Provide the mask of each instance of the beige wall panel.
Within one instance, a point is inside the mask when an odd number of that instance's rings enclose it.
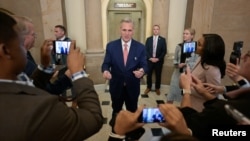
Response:
[[[156,24],[160,25],[160,35],[161,35],[167,39],[168,32],[169,10],[169,6],[170,0],[163,0],[165,1],[159,0],[154,0],[153,3],[153,9],[152,22],[152,26],[155,25]],[[151,28],[151,36],[152,34],[152,27]]]
[[[242,52],[246,52],[248,49],[249,51],[250,43],[250,1],[248,0],[236,0],[238,1],[232,0],[216,0],[214,4],[214,12],[212,21],[211,32],[214,32],[220,34],[223,38],[225,42],[226,46],[226,51],[225,60],[228,61],[229,59],[230,54],[232,50],[234,41],[240,41],[240,40],[244,41],[243,48]]]
[[[197,39],[201,37],[202,33],[205,33],[210,31],[211,26],[211,22],[213,14],[213,12],[214,0],[194,0],[193,12],[192,21],[192,29],[193,27],[196,31],[196,34],[195,39]]]
[[[40,1],[28,0],[23,1],[17,0],[0,0],[0,7],[4,8],[14,13],[15,14],[23,16],[26,16],[32,19],[35,26],[35,31],[37,34],[38,35],[35,43],[35,47],[31,49],[31,52],[37,62],[40,62],[40,47],[43,42],[44,38],[44,33],[43,29],[42,16],[41,10]]]

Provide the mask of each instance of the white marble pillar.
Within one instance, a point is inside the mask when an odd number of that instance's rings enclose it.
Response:
[[[77,47],[80,47],[82,51],[86,52],[87,49],[86,44],[86,31],[85,20],[85,16],[84,1],[82,0],[65,0],[66,19],[67,25],[67,29],[68,35],[71,39],[76,40],[76,43]]]
[[[181,42],[182,42],[183,38],[183,33],[185,22],[186,10],[187,4],[187,0],[170,0],[170,7],[169,16],[168,33],[168,50],[170,54],[174,53],[176,45]]]
[[[102,28],[101,8],[101,1],[99,0],[86,0],[85,3],[85,8],[86,26],[86,34],[87,38],[86,42],[87,46],[87,53],[103,53],[104,51],[103,47]]]

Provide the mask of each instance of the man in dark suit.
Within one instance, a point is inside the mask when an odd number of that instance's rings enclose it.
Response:
[[[160,26],[158,25],[154,25],[153,28],[153,36],[147,38],[145,46],[146,46],[147,56],[148,64],[147,83],[147,87],[145,91],[144,90],[144,94],[148,94],[151,90],[152,84],[152,76],[154,70],[155,72],[155,91],[157,95],[160,95],[161,76],[161,74],[165,56],[167,51],[166,42],[165,38],[159,35],[160,31]]]
[[[93,82],[84,75],[83,67],[84,63],[84,57],[79,48],[71,48],[68,58],[68,65],[72,78],[74,89],[77,94],[77,103],[79,108],[70,108],[63,102],[59,100],[57,96],[52,95],[41,89],[34,87],[30,81],[19,80],[18,74],[22,72],[27,62],[26,55],[26,51],[23,45],[23,32],[20,31],[23,27],[22,23],[18,23],[10,16],[0,11],[0,64],[4,66],[0,70],[0,112],[5,115],[0,117],[0,123],[1,141],[25,141],[29,140],[40,141],[46,141],[50,140],[57,141],[77,141],[84,140],[99,131],[103,124],[103,119],[100,105],[98,97],[93,85]],[[50,67],[50,46],[53,42],[47,39],[42,46],[41,53],[42,66],[39,67],[34,74],[34,82],[41,84],[45,84],[54,72]],[[74,46],[75,42],[71,45]]]
[[[134,24],[132,20],[127,18],[121,20],[120,24],[120,28],[121,38],[110,42],[107,44],[105,57],[102,66],[103,77],[109,81],[109,89],[111,96],[113,113],[112,111],[112,118],[109,125],[113,126],[114,122],[115,116],[122,108],[122,107],[125,102],[126,109],[132,112],[136,111],[138,103],[138,98],[140,94],[140,80],[147,71],[146,51],[144,45],[132,39],[132,36],[134,32]]]

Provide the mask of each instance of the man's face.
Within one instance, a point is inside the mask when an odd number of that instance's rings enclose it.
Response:
[[[248,80],[250,81],[250,72],[249,74],[250,66],[250,49],[247,53],[243,54],[242,54],[240,62],[240,68],[238,73],[240,73],[238,74],[244,77]]]
[[[54,30],[54,34],[56,38],[56,39],[60,39],[61,38],[65,35],[64,31],[60,28],[57,28],[57,26]]]
[[[34,30],[34,25],[32,23],[28,22],[26,24],[30,32],[25,36],[25,38],[24,45],[27,50],[29,50],[33,47],[34,47],[35,40],[36,36],[36,34]]]
[[[153,33],[155,36],[159,35],[160,29],[158,26],[154,26],[153,29]]]
[[[128,23],[124,22],[125,23],[121,23],[120,31],[122,40],[125,42],[127,42],[132,39],[133,33],[134,33],[133,24],[132,23]]]

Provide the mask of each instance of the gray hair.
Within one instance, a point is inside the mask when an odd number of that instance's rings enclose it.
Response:
[[[120,22],[120,26],[122,23],[132,23],[132,24],[134,28],[134,22],[131,18],[127,17],[123,18]]]
[[[33,21],[29,18],[24,16],[12,15],[12,17],[19,23],[23,23],[21,24],[25,25],[20,27],[21,31],[22,34],[25,35],[29,34],[30,31],[26,23],[32,23],[33,25]]]

